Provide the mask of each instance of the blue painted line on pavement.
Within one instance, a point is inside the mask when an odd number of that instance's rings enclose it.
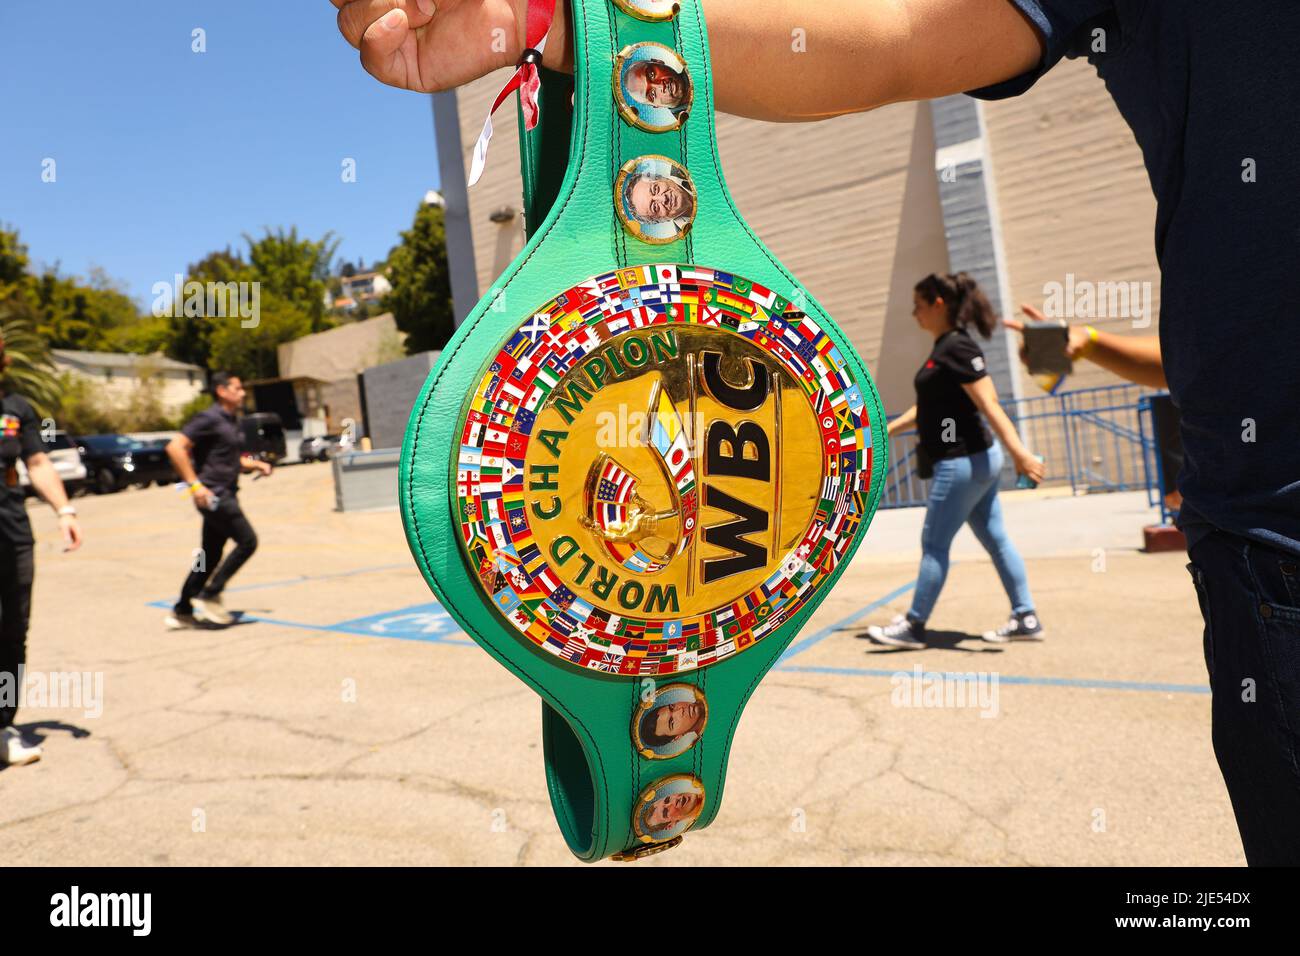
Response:
[[[336,633],[344,633],[383,638],[391,638],[453,645],[472,646],[473,642],[466,637],[455,622],[438,603],[433,602],[331,624],[316,624],[241,613],[239,622],[256,622],[286,627]],[[169,609],[174,605],[169,601],[153,601],[146,606]]]
[[[777,667],[790,659],[891,601],[915,588],[918,581],[914,580],[897,588],[893,591],[836,623],[827,626],[789,646],[778,661]]]
[[[1209,695],[1209,686],[1201,685],[1138,682],[1100,679],[1043,677],[997,674],[998,683],[1026,685],[1151,692],[1198,694]],[[817,673],[847,676],[889,677],[900,675],[912,677],[915,670],[816,666],[778,665],[777,670],[799,673]],[[970,680],[973,672],[936,672],[923,670],[923,676],[940,673],[945,680]]]
[[[244,614],[241,619],[285,627],[450,645],[475,646],[438,602],[430,602],[324,625]],[[914,670],[793,665],[786,662],[882,606],[914,589],[917,583],[914,579],[835,623],[827,626],[791,645],[773,668],[782,672],[862,677],[890,677],[914,674]],[[1208,695],[1211,689],[1204,685],[1079,678],[997,674],[998,683],[1018,685]],[[307,576],[227,590],[249,590],[366,573],[408,566],[404,563],[311,577]],[[939,672],[923,670],[923,675],[941,674],[944,680],[969,680],[972,672]],[[148,602],[149,607],[171,609],[173,601]]]

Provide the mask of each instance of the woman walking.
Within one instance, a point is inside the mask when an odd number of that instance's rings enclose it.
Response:
[[[1024,563],[1007,535],[997,494],[1004,449],[1011,455],[1017,472],[1038,483],[1044,475],[1044,465],[1025,447],[1000,404],[986,369],[984,355],[969,331],[972,327],[987,339],[997,323],[991,305],[974,280],[963,271],[953,275],[929,275],[915,286],[913,315],[920,327],[934,338],[934,348],[915,378],[917,404],[887,425],[890,436],[915,425],[920,439],[917,451],[922,478],[933,471],[922,538],[922,558],[911,609],[888,625],[868,627],[867,635],[878,642],[903,647],[924,647],[927,621],[946,580],[951,542],[963,523],[968,523],[981,545],[989,552],[1012,606],[1008,623],[983,635],[986,641],[1040,640],[1045,636],[1029,591]],[[1003,446],[994,443],[980,416],[981,411]]]

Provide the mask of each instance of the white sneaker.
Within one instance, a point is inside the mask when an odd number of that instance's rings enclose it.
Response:
[[[983,638],[986,642],[997,643],[1006,643],[1014,641],[1042,641],[1046,635],[1045,630],[1035,612],[1031,611],[1023,614],[1013,614],[1007,624],[994,631],[985,632]]]
[[[26,744],[17,728],[9,727],[0,731],[0,764],[6,764],[12,766],[25,765],[39,760],[43,754],[40,746]]]
[[[923,639],[925,632],[924,626],[902,615],[898,615],[886,626],[873,625],[868,628],[866,633],[873,640],[882,644],[911,648],[922,648],[926,646]]]
[[[180,614],[173,611],[164,618],[164,626],[169,630],[175,630],[194,629],[202,626],[193,614]]]
[[[204,598],[194,598],[192,602],[197,617],[201,620],[222,626],[229,625],[234,621],[232,615],[225,609],[219,596]]]

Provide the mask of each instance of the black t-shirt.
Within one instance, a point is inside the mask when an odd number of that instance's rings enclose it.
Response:
[[[236,493],[239,472],[243,434],[235,414],[224,411],[217,403],[198,414],[181,429],[182,433],[194,443],[193,455],[198,481],[218,495]]]
[[[980,348],[964,329],[953,329],[941,335],[936,341],[932,353],[918,372],[914,381],[917,397],[917,428],[921,445],[928,456],[935,461],[978,453],[990,447],[991,438],[975,405],[961,385],[986,377],[985,358]]]
[[[970,93],[994,100],[1024,92],[1062,57],[1088,57],[1140,145],[1156,200],[1155,251],[1161,267],[1160,340],[1167,382],[1180,413],[1185,459],[1178,485],[1185,499],[1181,519],[1192,545],[1214,526],[1300,555],[1300,364],[1296,359],[1300,290],[1300,187],[1300,148],[1300,71],[1295,60],[1300,31],[1300,2],[1288,0],[1013,0],[1045,38],[1043,61],[1020,77]]]
[[[18,394],[0,394],[0,543],[29,544],[34,542],[27,514],[23,490],[19,482],[17,463],[20,458],[25,462],[44,449],[39,432],[39,422],[30,404]]]

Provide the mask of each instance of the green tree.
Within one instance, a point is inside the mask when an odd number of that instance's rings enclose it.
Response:
[[[38,330],[52,348],[81,349],[95,351],[113,351],[116,337],[130,331],[141,319],[137,305],[121,284],[111,279],[102,269],[94,268],[85,283],[74,277],[60,276],[56,270],[49,270],[33,279],[26,292],[36,317]]]
[[[248,260],[257,281],[262,284],[261,292],[264,301],[268,292],[309,317],[311,333],[332,327],[333,322],[327,315],[324,299],[332,260],[339,243],[330,232],[318,241],[299,238],[295,227],[286,232],[282,227],[273,232],[268,228],[262,238],[255,240],[246,234],[244,238],[249,243]]]
[[[442,348],[454,332],[454,316],[447,259],[443,208],[430,204],[422,204],[417,211],[412,227],[401,233],[402,242],[389,252],[387,277],[393,289],[383,299],[384,308],[392,311],[399,330],[407,334],[405,345],[408,355]]]
[[[238,315],[210,320],[211,367],[237,374],[248,380],[272,378],[278,375],[277,346],[313,332],[311,317],[295,304],[263,289],[261,293],[259,322],[253,327],[245,328]]]
[[[183,305],[173,307],[167,321],[170,332],[170,344],[165,350],[174,359],[211,368],[211,334],[214,322],[220,322],[221,318],[206,316],[206,296],[197,315],[186,315]],[[203,283],[252,282],[256,278],[250,266],[228,246],[225,250],[211,252],[197,263],[187,266],[185,282],[196,281]]]
[[[0,378],[6,390],[21,394],[30,401],[37,412],[43,416],[53,414],[59,403],[60,383],[51,360],[48,345],[37,331],[33,316],[23,311],[24,305],[20,300],[14,299],[0,305],[0,337],[3,341],[8,366],[0,368]]]
[[[29,261],[26,247],[19,239],[17,231],[0,227],[0,299],[8,298],[8,294],[17,286],[28,280],[28,269]]]

